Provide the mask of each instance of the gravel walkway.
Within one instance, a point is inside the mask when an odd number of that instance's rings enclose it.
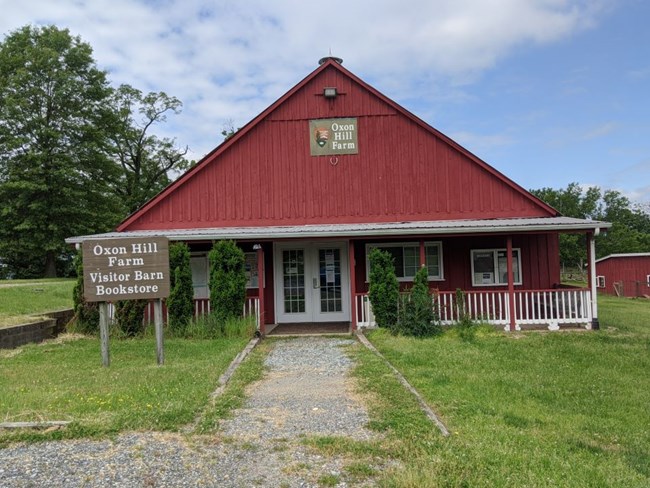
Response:
[[[305,435],[344,436],[359,440],[371,439],[374,434],[364,428],[369,418],[362,404],[355,396],[351,379],[347,376],[352,363],[340,347],[354,343],[352,339],[306,337],[277,341],[266,361],[268,371],[263,380],[248,387],[249,398],[244,407],[234,413],[233,418],[223,421],[217,435],[187,437],[177,434],[147,432],[122,434],[113,441],[66,441],[14,446],[0,450],[0,487],[37,487],[46,486],[85,487],[180,487],[199,486],[234,487],[317,487],[328,476],[329,486],[372,486],[372,479],[356,480],[349,477],[345,469],[346,459],[339,457],[322,456],[302,444]]]

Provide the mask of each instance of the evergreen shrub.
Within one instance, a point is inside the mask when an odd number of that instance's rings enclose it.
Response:
[[[384,328],[394,329],[397,323],[398,314],[399,286],[395,272],[393,258],[391,254],[378,248],[372,248],[369,254],[370,271],[369,272],[369,297],[377,325]]]
[[[215,244],[209,254],[210,270],[210,297],[211,313],[223,327],[228,319],[242,317],[246,294],[245,254],[233,241],[220,241]]]
[[[134,337],[144,333],[144,312],[149,301],[145,299],[140,300],[129,300],[119,301],[115,303],[115,322],[122,333],[127,337]]]
[[[175,243],[169,246],[170,276],[170,293],[166,302],[168,314],[168,322],[169,326],[174,333],[182,333],[192,319],[194,307],[193,298],[194,293],[193,288],[189,246],[184,243]]]
[[[438,334],[442,331],[438,312],[436,309],[436,301],[433,300],[428,285],[428,271],[426,267],[421,267],[416,274],[414,278],[414,283],[408,294],[405,294],[400,297],[400,304],[398,318],[397,332],[406,335],[418,337],[425,337]]]
[[[98,302],[86,302],[84,295],[84,279],[82,255],[80,252],[74,258],[74,264],[77,274],[77,280],[73,290],[73,308],[74,312],[73,329],[76,332],[88,334],[95,334],[99,329],[99,309]]]

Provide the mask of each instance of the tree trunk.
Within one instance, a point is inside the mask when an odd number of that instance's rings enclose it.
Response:
[[[54,251],[48,251],[46,254],[45,272],[44,277],[47,278],[56,278],[56,259]]]

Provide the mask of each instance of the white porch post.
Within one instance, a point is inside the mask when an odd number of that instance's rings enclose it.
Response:
[[[350,293],[351,297],[350,302],[351,306],[350,310],[351,314],[350,316],[351,320],[351,329],[353,332],[357,330],[358,326],[357,309],[356,286],[356,265],[354,243],[351,239],[348,245],[349,251],[348,251],[350,282]]]
[[[516,322],[516,317],[514,285],[513,249],[512,242],[512,237],[508,235],[506,244],[507,250],[506,249],[507,259],[507,275],[508,287],[509,309],[510,319],[509,330],[511,331],[520,330]]]
[[[258,244],[253,247],[256,251],[257,259],[258,291],[259,313],[259,332],[262,337],[266,336],[265,313],[265,291],[264,287],[265,283],[264,268],[264,250],[262,244]]]
[[[595,248],[595,243],[594,234],[590,232],[591,233],[587,233],[587,247],[589,266],[589,285],[591,297],[592,317],[592,329],[597,330],[599,329],[598,311],[597,302],[597,289],[596,270],[595,255],[596,257]]]

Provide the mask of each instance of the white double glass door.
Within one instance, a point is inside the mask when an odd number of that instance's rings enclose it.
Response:
[[[276,317],[278,323],[315,322],[334,322],[350,320],[349,272],[347,246],[342,243],[289,243],[276,245],[274,254],[275,274]]]

